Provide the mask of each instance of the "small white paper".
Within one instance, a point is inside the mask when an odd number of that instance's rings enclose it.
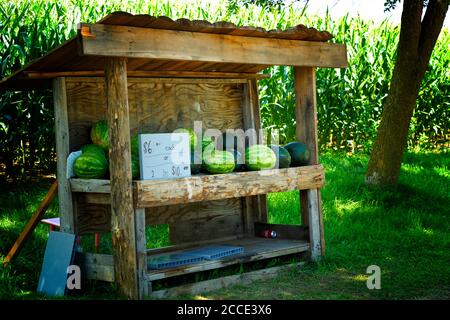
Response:
[[[188,133],[161,133],[157,134],[139,134],[140,176],[141,180],[167,179],[187,177],[191,175],[190,164],[190,145]]]
[[[67,160],[67,166],[66,175],[67,179],[69,179],[75,176],[73,169],[73,166],[76,159],[80,156],[81,156],[82,152],[80,149],[79,151],[71,152],[68,157]]]

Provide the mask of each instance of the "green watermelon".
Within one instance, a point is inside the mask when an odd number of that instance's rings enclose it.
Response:
[[[108,164],[107,160],[105,156],[99,153],[90,152],[83,154],[76,159],[74,163],[73,169],[76,176],[80,178],[87,179],[96,179],[104,177],[108,170]]]
[[[233,171],[235,167],[235,161],[234,157],[232,153],[227,151],[220,151],[215,149],[203,154],[203,159],[204,167],[208,172],[213,174],[224,173],[228,173]]]
[[[95,144],[88,144],[81,147],[82,154],[93,153],[98,153],[102,155],[106,156],[105,154],[105,150],[99,146]]]
[[[108,126],[107,121],[105,120],[101,120],[93,125],[91,129],[91,134],[90,132],[92,142],[97,145],[101,147],[105,150],[109,150]]]
[[[276,145],[271,145],[270,147],[274,152],[276,156],[277,161],[275,165],[275,168],[289,168],[291,163],[291,157],[289,152],[284,148],[280,146]]]
[[[131,154],[134,155],[138,156],[139,154],[139,147],[138,134],[136,134],[132,136],[131,141]]]
[[[135,179],[139,177],[140,170],[139,157],[138,155],[134,155],[133,153],[131,160],[132,178]]]
[[[309,148],[306,144],[299,142],[295,141],[287,144],[284,147],[289,153],[291,157],[292,161],[291,162],[291,166],[299,166],[308,165],[311,156],[311,152]]]
[[[203,137],[202,142],[202,151],[203,151],[212,144],[213,144],[214,149],[215,148],[214,143],[211,137]]]
[[[248,170],[255,171],[260,170],[271,169],[275,167],[276,161],[276,156],[272,149],[265,145],[254,145],[247,148],[245,154],[245,165]]]
[[[192,128],[179,128],[175,130],[174,133],[188,133],[189,135],[190,147],[191,151],[195,150],[195,149],[197,145],[197,136]]]

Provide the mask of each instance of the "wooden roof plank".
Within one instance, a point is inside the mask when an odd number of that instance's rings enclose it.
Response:
[[[280,39],[248,37],[217,34],[186,32],[188,31],[160,30],[124,26],[97,24],[83,24],[81,28],[89,28],[90,33],[80,33],[80,40],[82,44],[82,54],[87,55],[118,56],[132,58],[164,59],[212,62],[275,65],[304,66],[327,67],[347,67],[346,49],[344,45],[330,43]],[[174,43],[178,48],[174,51]]]

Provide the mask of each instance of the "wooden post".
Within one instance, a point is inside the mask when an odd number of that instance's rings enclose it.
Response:
[[[72,194],[69,181],[66,174],[67,160],[70,151],[69,144],[69,131],[67,106],[66,83],[66,79],[61,77],[53,80],[53,92],[54,106],[55,128],[57,163],[58,198],[59,202],[60,227],[61,231],[73,233],[75,232],[75,220],[73,208]]]
[[[260,127],[259,100],[256,80],[249,80],[247,83],[243,84],[243,97],[242,101],[244,130],[255,129],[257,133],[257,143],[262,143],[259,133]],[[267,222],[267,214],[266,195],[260,195],[254,196],[245,197],[244,208],[244,232],[249,235],[254,235],[254,226],[255,218],[262,222]]]
[[[115,279],[123,295],[134,300],[139,297],[135,231],[135,214],[133,206],[131,163],[129,115],[126,62],[125,58],[109,58],[105,64],[105,79],[107,114],[109,129],[109,153],[111,196],[111,227],[114,262]]]
[[[311,151],[311,158],[309,164],[318,164],[318,150],[317,127],[316,82],[316,69],[313,67],[294,67],[294,73],[296,104],[296,135],[298,140],[307,144]],[[300,196],[301,216],[302,224],[309,227],[311,247],[311,259],[316,260],[320,254],[324,255],[325,249],[321,204],[320,189],[306,190],[300,191]]]
[[[136,247],[137,257],[138,281],[138,286],[139,290],[138,295],[139,299],[142,299],[149,294],[149,285],[146,279],[147,263],[147,249],[145,228],[146,224],[145,217],[145,208],[136,208],[135,211]]]

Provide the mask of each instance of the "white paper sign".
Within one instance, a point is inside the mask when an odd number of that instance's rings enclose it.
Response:
[[[190,145],[188,133],[162,133],[158,134],[139,134],[140,174],[141,180],[165,179],[187,177],[191,175],[190,164]]]

